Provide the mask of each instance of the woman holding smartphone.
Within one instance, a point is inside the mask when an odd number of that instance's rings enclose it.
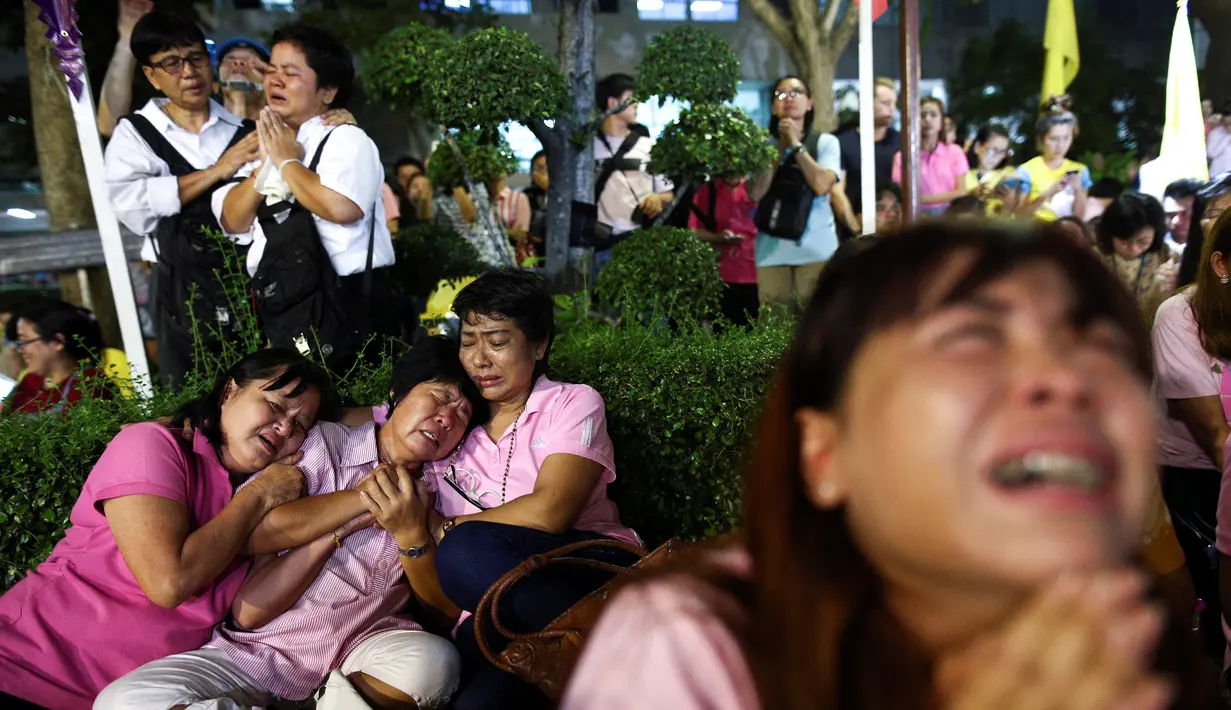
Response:
[[[1021,192],[1025,196],[1015,213],[1020,216],[1032,216],[1044,221],[1054,221],[1060,218],[1071,216],[1084,220],[1088,192],[1093,183],[1088,168],[1083,164],[1066,158],[1078,130],[1077,119],[1070,109],[1070,101],[1067,96],[1051,97],[1044,107],[1044,111],[1035,128],[1041,154],[1018,168],[1018,176],[1022,181]]]
[[[1012,153],[1009,132],[1002,124],[989,123],[981,126],[967,155],[968,164],[974,168],[966,176],[966,188],[985,205],[986,215],[990,217],[1011,216],[1016,208],[1022,182],[1018,177],[1010,160]]]

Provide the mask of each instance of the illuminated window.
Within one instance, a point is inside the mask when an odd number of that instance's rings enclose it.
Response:
[[[467,12],[476,7],[480,7],[488,12],[506,15],[531,15],[531,0],[420,0],[420,5],[422,9],[429,11],[447,10],[457,12]]]
[[[738,0],[637,0],[638,18],[644,20],[673,21],[693,20],[694,21],[733,22],[738,20]]]

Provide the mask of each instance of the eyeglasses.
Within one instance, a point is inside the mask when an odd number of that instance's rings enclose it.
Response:
[[[192,52],[185,56],[171,55],[158,62],[149,64],[150,66],[155,67],[171,75],[179,74],[182,71],[185,61],[197,68],[202,68],[208,66],[210,61],[210,56],[204,52]]]
[[[500,505],[500,492],[493,490],[478,491],[480,481],[479,476],[465,469],[459,469],[451,464],[442,479],[457,493],[469,503],[480,510],[486,510]]]
[[[536,165],[532,167],[532,173],[548,173],[548,165]]]
[[[784,101],[789,98],[793,98],[806,97],[807,95],[806,91],[796,90],[789,90],[791,91],[775,92],[774,97],[779,101]]]
[[[22,341],[5,341],[6,345],[10,345],[19,351],[28,346],[43,340],[43,338],[34,338]]]

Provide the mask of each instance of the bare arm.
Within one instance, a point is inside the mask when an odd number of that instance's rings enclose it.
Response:
[[[1088,197],[1088,191],[1079,185],[1075,189],[1075,201],[1073,209],[1073,215],[1079,219],[1084,221]]]
[[[235,625],[244,630],[257,630],[295,605],[304,592],[311,586],[336,548],[332,535],[327,535],[280,556],[273,554],[261,557],[255,562],[232,604],[231,612]]]
[[[256,191],[256,176],[260,173],[259,168],[241,183],[237,185],[228,192],[223,203],[222,213],[220,217],[220,226],[227,232],[233,234],[241,234],[250,231],[256,218],[256,212],[264,196]]]
[[[838,176],[833,172],[819,165],[814,157],[802,149],[793,156],[801,169],[807,182],[817,196],[824,196],[829,194],[838,180]]]
[[[132,86],[135,74],[136,60],[130,49],[129,37],[122,35],[116,45],[112,58],[105,75],[101,91],[97,122],[99,131],[103,136],[111,137],[119,118],[130,111],[132,99]]]
[[[747,183],[746,190],[749,196],[753,201],[758,202],[767,194],[777,169],[776,163],[774,168],[765,172],[755,175],[753,179]]]
[[[1166,401],[1168,415],[1184,423],[1196,442],[1219,468],[1223,458],[1223,448],[1231,429],[1227,424],[1219,395],[1183,399],[1170,399]]]
[[[861,223],[855,214],[862,209],[862,205],[857,207],[851,203],[846,193],[847,171],[842,171],[836,187],[831,193],[831,203],[836,214],[856,236],[860,236],[862,231]]]
[[[327,494],[310,496],[289,502],[270,511],[253,527],[244,547],[245,554],[258,555],[291,549],[304,545],[343,526],[367,512],[356,491],[347,490]]]
[[[290,162],[283,165],[282,176],[300,204],[314,214],[328,221],[338,224],[353,224],[363,218],[363,210],[348,198],[337,192],[322,185],[318,174],[310,170],[300,162]]]
[[[181,204],[187,204],[199,197],[219,182],[226,179],[225,170],[219,163],[206,169],[194,172],[178,178],[177,182],[179,190],[179,196]]]
[[[515,525],[560,535],[572,528],[601,478],[604,467],[593,460],[571,454],[556,453],[549,456],[542,464],[532,493],[491,509],[475,514],[454,518],[456,524],[474,520]]]
[[[244,542],[270,505],[254,484],[238,492],[219,514],[196,530],[191,530],[188,511],[182,503],[154,495],[130,495],[108,500],[103,503],[103,510],[125,563],[150,601],[161,607],[171,609],[206,589],[242,551]]]

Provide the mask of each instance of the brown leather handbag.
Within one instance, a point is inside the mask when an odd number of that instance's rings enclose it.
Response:
[[[597,622],[619,577],[640,574],[671,559],[684,545],[672,539],[648,554],[645,549],[615,540],[596,540],[570,544],[528,559],[505,574],[486,591],[474,612],[476,637],[479,647],[490,663],[535,685],[554,702],[559,700],[580,654],[585,637]],[[610,572],[617,576],[572,606],[541,631],[521,634],[510,631],[493,611],[499,608],[504,595],[511,586],[527,575],[550,565],[579,565]],[[640,557],[639,562],[627,567],[576,556],[577,552],[605,548],[622,550]],[[485,626],[489,617],[499,633],[511,641],[497,656],[486,643]]]

